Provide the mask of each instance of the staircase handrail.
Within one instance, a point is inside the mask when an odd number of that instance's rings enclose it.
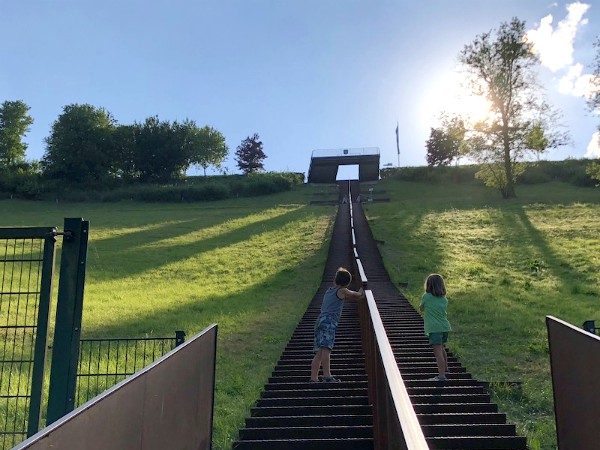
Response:
[[[366,301],[362,302],[364,313],[360,315],[364,325],[362,327],[369,381],[369,391],[374,410],[374,427],[375,449],[429,450],[428,446],[399,370],[373,295],[372,290],[365,290]]]
[[[368,380],[369,398],[373,406],[374,445],[376,450],[429,450],[428,446],[397,364],[393,351],[386,332],[372,291],[368,289],[368,279],[358,253],[355,229],[353,205],[350,201],[349,209],[352,244],[356,267],[362,286],[365,290],[365,301],[360,302],[359,311],[363,344],[367,369]],[[350,190],[350,184],[348,182],[349,198],[352,198]]]

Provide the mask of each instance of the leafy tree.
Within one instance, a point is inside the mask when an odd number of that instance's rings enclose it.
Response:
[[[442,127],[438,128],[431,128],[430,137],[426,142],[427,154],[427,164],[430,166],[437,166],[448,165],[460,156],[463,145],[465,134],[465,128],[463,120],[458,117],[454,117],[450,119],[445,118]]]
[[[218,168],[227,154],[228,149],[222,134],[216,130],[207,126],[199,128],[194,121],[186,119],[183,123],[176,122],[162,121],[157,117],[148,117],[143,124],[124,125],[116,127],[113,134],[114,158],[114,172],[117,177],[126,180],[138,180],[144,182],[167,182],[180,177],[194,164],[199,165],[206,169],[210,164]]]
[[[593,72],[591,80],[591,84],[592,90],[591,94],[588,98],[588,105],[591,111],[600,110],[600,38],[599,36],[594,44],[596,51],[595,59],[592,66]]]
[[[147,118],[142,125],[136,125],[135,146],[135,157],[134,166],[141,182],[168,182],[181,177],[189,167],[189,159],[185,150],[187,133],[184,126],[175,121],[172,125],[169,121],[160,121],[157,116]]]
[[[598,162],[592,162],[586,169],[586,173],[594,180],[598,181],[599,183],[597,186],[600,186],[600,165]]]
[[[114,128],[112,135],[113,157],[111,171],[115,177],[124,181],[132,181],[139,177],[136,167],[136,142],[140,127],[137,123],[133,125],[119,125]]]
[[[29,130],[29,128],[33,121],[32,117],[27,114],[30,108],[23,102],[18,100],[16,101],[4,101],[0,107],[0,168],[6,168],[20,164],[25,162],[25,152],[27,148],[27,144],[23,143],[22,139]]]
[[[64,107],[63,112],[53,124],[50,136],[46,138],[46,151],[43,158],[44,175],[74,183],[101,184],[110,178],[113,158],[112,133],[115,126],[115,122],[110,113],[102,108],[97,108],[88,104],[72,104]]]
[[[467,134],[465,149],[471,157],[483,166],[478,175],[488,185],[499,189],[504,198],[516,197],[514,185],[517,177],[521,170],[520,164],[528,153],[538,153],[567,143],[567,134],[550,130],[556,123],[556,114],[544,100],[536,80],[536,68],[539,63],[538,57],[532,52],[532,44],[525,39],[525,23],[514,17],[510,22],[503,22],[493,37],[493,30],[477,36],[473,42],[465,46],[459,56],[459,60],[467,71],[469,84],[473,94],[486,97],[490,104],[490,114],[488,119],[474,124]]]
[[[189,146],[188,151],[189,161],[190,165],[196,165],[202,167],[204,171],[204,175],[206,175],[206,169],[211,165],[220,170],[222,163],[226,157],[229,150],[224,137],[218,130],[208,126],[198,128],[194,122],[187,122],[188,132],[188,140]]]
[[[594,45],[596,52],[593,68],[593,74],[591,80],[592,91],[590,96],[588,99],[588,105],[591,111],[600,112],[600,37],[598,37]],[[594,179],[600,182],[600,165],[594,161],[588,168],[587,173]],[[600,135],[598,138],[600,145]],[[600,125],[598,128],[600,132]]]
[[[259,139],[259,135],[255,133],[252,137],[248,137],[242,141],[242,143],[236,148],[237,165],[244,174],[253,173],[264,170],[263,161],[266,157],[266,156],[263,150],[263,144]]]

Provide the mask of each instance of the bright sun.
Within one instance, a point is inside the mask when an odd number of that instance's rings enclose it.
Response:
[[[424,113],[428,116],[428,120],[431,125],[431,119],[439,117],[440,113],[445,112],[453,115],[455,114],[465,118],[469,117],[471,121],[475,122],[483,120],[488,116],[490,110],[489,103],[484,97],[472,95],[467,89],[461,86],[461,76],[454,71],[439,78],[437,82],[430,87],[426,93],[424,104]]]

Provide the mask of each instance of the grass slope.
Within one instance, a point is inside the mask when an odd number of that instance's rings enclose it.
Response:
[[[63,217],[82,217],[91,221],[82,331],[83,337],[173,336],[175,330],[184,330],[190,337],[215,321],[219,325],[213,448],[229,449],[294,329],[320,283],[328,248],[330,230],[335,208],[307,206],[314,188],[302,186],[291,192],[244,200],[182,205],[129,203],[103,204],[69,204],[41,202],[0,201],[0,210],[10,212],[0,216],[0,226],[62,226]]]
[[[496,386],[495,393],[500,407],[527,437],[531,449],[555,449],[556,445],[545,316],[553,315],[579,326],[587,319],[599,320],[598,307],[600,300],[600,189],[578,188],[562,183],[551,183],[518,187],[518,198],[510,201],[501,199],[497,192],[477,185],[441,184],[432,185],[384,180],[375,189],[386,191],[392,202],[368,204],[366,212],[375,238],[385,242],[379,249],[394,281],[410,283],[405,293],[413,305],[418,305],[424,279],[430,272],[439,272],[445,276],[449,293],[449,317],[454,329],[448,344],[475,377],[493,382],[523,381],[521,390]]]

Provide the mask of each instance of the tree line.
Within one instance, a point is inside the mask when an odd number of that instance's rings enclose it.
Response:
[[[516,197],[515,186],[517,177],[523,173],[527,156],[537,156],[552,148],[556,148],[570,142],[568,132],[563,130],[558,123],[559,114],[545,99],[543,91],[536,78],[539,56],[534,52],[532,43],[526,39],[525,22],[514,17],[510,22],[502,22],[499,28],[479,35],[459,53],[459,62],[467,74],[468,86],[473,95],[485,97],[490,105],[488,117],[479,120],[441,112],[441,127],[431,129],[429,138],[426,142],[428,166],[448,165],[463,156],[477,163],[479,168],[475,176],[483,180],[485,184],[498,189],[504,198]],[[594,44],[597,50],[592,81],[592,95],[587,99],[590,110],[598,110],[600,106],[600,39]],[[588,168],[588,174],[600,182],[600,165],[594,161]]]
[[[222,133],[211,126],[198,126],[195,121],[188,119],[181,122],[161,120],[156,116],[147,117],[144,122],[127,125],[119,124],[107,110],[87,104],[71,104],[66,106],[51,127],[50,135],[45,140],[45,153],[40,161],[26,160],[27,145],[22,141],[34,120],[28,113],[30,107],[20,100],[7,101],[0,106],[0,175],[7,177],[19,174],[39,175],[48,180],[58,180],[72,184],[96,188],[135,182],[144,183],[165,183],[182,178],[191,167],[202,168],[205,174],[208,167],[220,169],[228,154],[229,148]],[[267,157],[257,133],[245,139],[237,148],[236,161],[239,168],[245,174],[264,170],[263,160]]]

